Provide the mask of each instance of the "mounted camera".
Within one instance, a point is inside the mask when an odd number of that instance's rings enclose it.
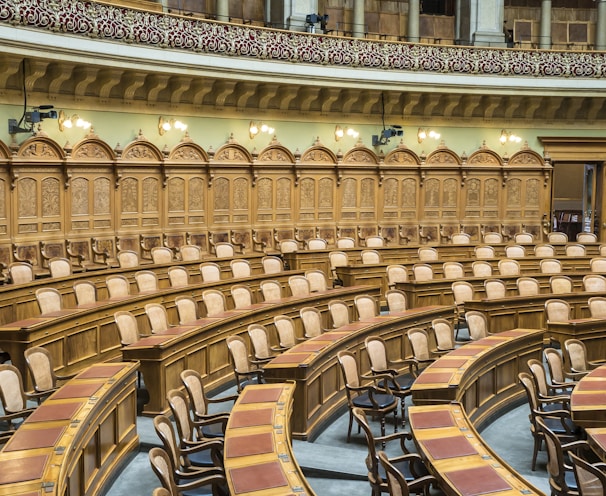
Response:
[[[33,128],[34,124],[38,123],[45,119],[58,119],[58,113],[54,109],[54,105],[42,105],[24,113],[20,120],[14,119],[8,119],[9,134],[13,134],[29,132],[33,132]],[[20,127],[22,123],[26,123],[26,127]]]
[[[380,135],[372,135],[372,145],[375,146],[384,145],[388,143],[390,138],[398,136],[403,136],[403,131],[401,125],[394,125],[383,129]]]

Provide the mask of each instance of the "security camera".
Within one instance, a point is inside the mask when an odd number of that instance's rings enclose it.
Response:
[[[383,129],[380,135],[372,135],[372,142],[373,146],[384,145],[388,143],[390,138],[397,136],[403,136],[403,131],[400,125],[394,125],[389,128]]]

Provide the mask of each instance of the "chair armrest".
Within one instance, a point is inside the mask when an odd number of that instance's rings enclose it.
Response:
[[[235,401],[238,399],[238,395],[229,395],[229,396],[206,398],[207,403],[219,403],[229,401]]]

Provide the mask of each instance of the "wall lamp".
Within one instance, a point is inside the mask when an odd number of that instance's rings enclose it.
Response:
[[[260,123],[251,121],[249,127],[249,135],[250,139],[254,139],[257,134],[262,133],[273,134],[276,129],[264,123]]]
[[[180,120],[172,119],[167,119],[161,116],[158,122],[158,131],[161,136],[172,129],[176,129],[181,131],[185,131],[188,126]]]
[[[66,129],[70,129],[74,127],[78,127],[86,130],[91,127],[91,122],[87,121],[83,119],[78,115],[74,114],[70,117],[67,116],[63,110],[61,110],[58,115],[58,126],[60,131],[62,132]]]
[[[337,125],[335,128],[335,141],[339,141],[342,138],[346,136],[353,137],[351,138],[357,139],[359,135],[359,132],[352,128],[347,127],[343,128],[342,127]]]
[[[436,140],[440,139],[441,135],[441,134],[437,132],[432,129],[429,129],[419,128],[417,134],[418,142],[421,143],[427,138],[435,139]]]
[[[502,130],[499,139],[500,143],[503,145],[509,141],[509,142],[516,143],[520,143],[522,139],[521,137],[511,132],[505,131],[507,130]]]

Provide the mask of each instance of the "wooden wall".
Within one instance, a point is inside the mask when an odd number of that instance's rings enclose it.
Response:
[[[525,229],[540,236],[543,214],[549,212],[552,168],[539,154],[525,146],[508,159],[485,147],[462,158],[442,144],[426,156],[418,156],[403,144],[383,157],[359,143],[347,152],[336,154],[319,142],[302,152],[287,149],[274,139],[266,149],[251,152],[232,139],[216,150],[204,148],[187,137],[172,149],[160,150],[142,135],[122,148],[114,149],[93,133],[75,145],[63,148],[41,133],[10,147],[0,142],[0,257],[6,264],[7,247],[41,241],[103,237],[197,233],[203,245],[209,233],[226,239],[230,231],[251,251],[254,237],[265,242],[268,249],[276,247],[275,238],[293,238],[296,234],[303,239],[320,235],[333,244],[337,235],[355,237],[358,227],[364,236],[380,232],[395,244],[407,242],[398,233],[405,233],[411,242],[420,242],[419,230],[438,243],[438,228],[445,225],[457,231],[461,226],[478,241],[480,225],[502,227],[513,233]]]

